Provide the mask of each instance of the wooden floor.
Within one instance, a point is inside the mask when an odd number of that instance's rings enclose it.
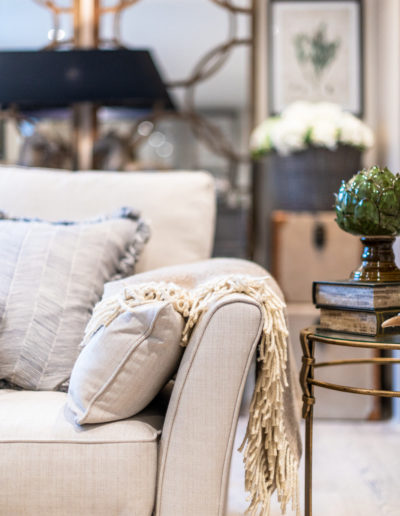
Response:
[[[316,421],[314,428],[314,457],[313,468],[314,476],[313,491],[314,495],[313,516],[400,516],[400,423],[386,422],[340,422]],[[242,459],[240,453],[235,453],[231,473],[229,496],[228,516],[236,516],[243,515],[246,507],[245,496],[243,489],[243,472]],[[245,429],[245,419],[240,419],[237,440],[238,442]],[[274,502],[270,516],[280,516],[278,504]],[[303,464],[301,470],[301,500],[303,500]],[[301,501],[301,514],[304,514],[303,501]],[[287,515],[292,516],[294,512],[288,511]],[[301,431],[304,439],[304,430]]]

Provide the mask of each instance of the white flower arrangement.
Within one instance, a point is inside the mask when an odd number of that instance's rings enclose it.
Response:
[[[251,135],[250,146],[253,156],[260,156],[275,150],[281,155],[285,155],[311,147],[323,147],[334,150],[341,144],[353,146],[363,150],[370,147],[374,144],[374,135],[370,128],[362,121],[350,113],[343,110],[336,104],[324,102],[314,103],[303,101],[297,101],[287,107],[280,116],[269,118],[256,127]]]

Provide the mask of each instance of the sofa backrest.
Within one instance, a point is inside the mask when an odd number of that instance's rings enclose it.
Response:
[[[212,176],[204,172],[129,172],[115,173],[94,171],[77,173],[44,169],[33,169],[2,166],[0,170],[0,210],[14,216],[42,218],[48,220],[80,220],[102,214],[110,213],[122,206],[131,206],[138,209],[150,223],[152,235],[138,264],[137,271],[141,272],[163,266],[191,262],[208,258],[212,251],[215,217],[215,194]]]

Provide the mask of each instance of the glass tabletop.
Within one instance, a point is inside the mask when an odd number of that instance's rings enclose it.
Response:
[[[398,333],[391,333],[375,336],[371,336],[332,331],[319,329],[316,325],[307,329],[311,334],[317,338],[323,338],[324,340],[341,341],[360,343],[366,343],[372,345],[370,346],[377,345],[400,347],[400,326]]]

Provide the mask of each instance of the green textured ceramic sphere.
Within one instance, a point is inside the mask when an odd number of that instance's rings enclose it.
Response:
[[[335,194],[336,200],[336,221],[343,230],[356,235],[370,236],[383,235],[394,236],[400,234],[400,174],[395,175],[386,168],[382,169],[376,166],[367,169],[363,169],[351,178],[347,183],[343,181],[338,194]]]

